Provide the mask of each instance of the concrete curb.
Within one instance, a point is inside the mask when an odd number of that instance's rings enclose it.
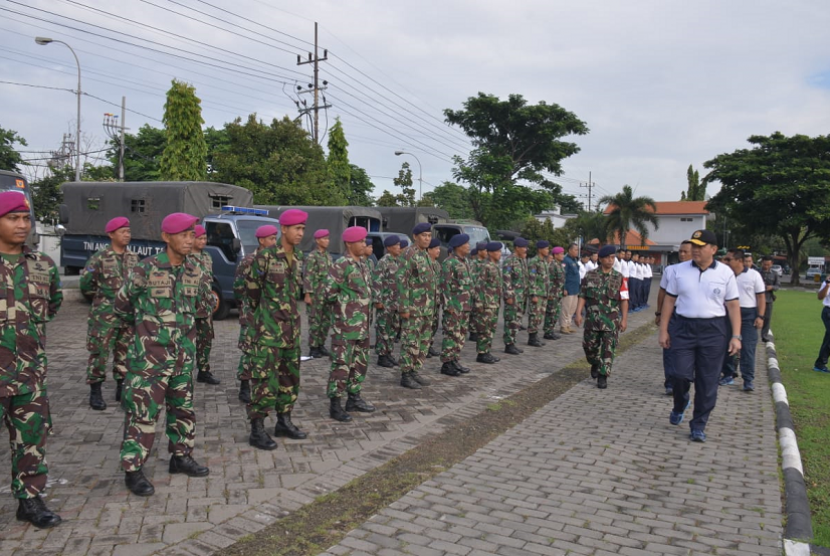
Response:
[[[785,553],[790,556],[810,555],[810,542],[813,537],[810,510],[803,473],[802,464],[786,392],[782,380],[774,342],[770,341],[766,345],[768,376],[775,406],[779,442],[782,458],[782,469],[784,478],[785,498],[787,521],[785,529]]]

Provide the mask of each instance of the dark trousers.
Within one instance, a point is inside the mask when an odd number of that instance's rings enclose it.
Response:
[[[691,383],[695,383],[695,394],[693,416],[689,426],[693,430],[704,430],[711,412],[716,404],[719,378],[727,348],[729,335],[727,319],[723,317],[707,319],[690,319],[676,315],[669,325],[669,333],[674,364],[673,377],[674,412],[683,412],[688,402]]]
[[[767,300],[765,313],[764,318],[764,323],[761,332],[761,339],[765,342],[768,337],[771,319],[773,311],[773,306],[774,302],[770,300]]]
[[[664,387],[666,388],[673,387],[674,381],[674,359],[671,348],[667,349],[663,349],[664,382]],[[673,313],[670,318],[669,328],[671,331],[672,322],[675,318],[675,314]]]
[[[649,297],[650,297],[650,292],[652,284],[652,279],[647,277],[644,281],[645,290],[643,298],[643,305],[647,305]]]
[[[821,318],[825,327],[825,333],[818,357],[815,362],[815,367],[825,367],[828,361],[828,357],[830,357],[830,307],[825,306],[822,311]]]
[[[636,278],[629,278],[629,310],[633,310],[638,307],[639,299],[639,286],[640,280]]]
[[[741,335],[742,337],[740,354],[731,356],[727,355],[724,360],[723,373],[723,377],[735,377],[737,373],[736,370],[736,364],[739,359],[741,375],[744,381],[753,382],[755,377],[755,357],[758,340],[758,332],[754,325],[757,314],[757,308],[741,308]]]

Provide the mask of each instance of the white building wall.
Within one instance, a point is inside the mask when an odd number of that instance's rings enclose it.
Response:
[[[655,229],[653,225],[647,224],[649,232],[648,239],[659,244],[679,245],[684,239],[689,239],[694,231],[706,228],[706,215],[657,215],[659,222],[659,228]]]

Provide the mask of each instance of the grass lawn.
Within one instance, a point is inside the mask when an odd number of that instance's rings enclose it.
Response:
[[[799,447],[801,453],[811,509],[815,544],[830,548],[830,374],[812,371],[825,331],[820,317],[822,305],[814,292],[780,291],[775,302],[771,327],[773,332],[784,385],[787,391]]]

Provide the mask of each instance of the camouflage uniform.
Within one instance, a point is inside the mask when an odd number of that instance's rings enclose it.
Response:
[[[497,263],[487,260],[480,264],[478,272],[478,279],[475,291],[476,297],[476,306],[480,312],[480,328],[477,343],[477,354],[490,353],[492,341],[496,331],[500,306],[503,293],[503,285],[502,274]]]
[[[480,334],[481,330],[482,322],[481,312],[478,307],[477,302],[478,304],[477,296],[473,294],[473,299],[469,327],[472,334]],[[477,287],[479,274],[487,259],[481,259],[477,257],[470,260],[470,270],[474,289]]]
[[[233,284],[234,296],[238,306],[240,330],[238,341],[238,347],[242,352],[237,370],[237,379],[241,381],[250,380],[252,367],[251,354],[253,349],[252,337],[253,333],[252,324],[253,318],[252,311],[246,295],[245,283],[254,259],[259,250],[245,256],[237,267]]]
[[[315,248],[308,256],[305,265],[305,270],[303,282],[303,288],[306,294],[310,294],[312,303],[306,307],[309,325],[309,347],[314,348],[324,346],[331,324],[332,316],[325,300],[326,290],[326,284],[332,263],[329,253]]]
[[[547,335],[553,335],[559,320],[559,315],[561,307],[561,300],[564,294],[565,273],[561,263],[554,258],[549,265],[549,282],[550,286],[545,313],[544,326],[544,333]]]
[[[137,254],[128,250],[121,254],[116,253],[110,245],[93,254],[87,263],[80,277],[80,287],[82,294],[93,297],[88,319],[87,349],[90,353],[87,372],[87,385],[105,381],[107,361],[111,349],[113,353],[113,377],[117,380],[123,380],[127,371],[126,358],[128,347],[132,339],[132,330],[116,317],[113,310],[113,302],[118,291],[139,259]]]
[[[9,430],[12,471],[11,494],[20,499],[36,497],[45,489],[48,471],[45,456],[46,438],[52,427],[46,383],[47,361],[45,350],[45,323],[53,319],[61,305],[63,299],[57,267],[48,256],[25,247],[14,263],[9,261],[15,256],[3,256],[0,262],[0,415]]]
[[[413,243],[402,253],[396,277],[399,301],[398,308],[399,313],[409,313],[409,318],[402,320],[401,370],[402,374],[417,372],[423,364],[430,342],[435,306],[436,277],[435,269],[426,250],[421,250]]]
[[[210,372],[210,365],[209,361],[214,333],[212,318],[212,309],[213,305],[202,306],[198,309],[196,315],[196,328],[197,332],[196,353],[196,358],[197,370],[203,373]],[[213,279],[212,266],[212,257],[205,251],[190,255],[202,274],[202,279],[209,290],[211,289]]]
[[[596,366],[600,375],[608,376],[610,374],[618,339],[621,320],[621,303],[624,298],[622,293],[627,291],[622,274],[613,269],[607,274],[600,269],[588,272],[582,281],[579,297],[584,298],[586,314],[584,326],[583,347],[587,360],[592,366]]]
[[[333,304],[332,364],[327,390],[328,398],[342,398],[344,393],[357,394],[361,391],[361,384],[364,380],[368,365],[370,317],[373,298],[371,283],[372,276],[367,262],[346,255],[331,267],[328,283],[327,301]]]
[[[434,309],[432,317],[429,342],[428,343],[428,351],[433,348],[435,337],[439,327],[441,310],[443,306],[443,297],[441,291],[440,279],[442,272],[441,264],[436,260],[430,260],[432,265],[435,278],[434,283],[435,288],[433,293],[434,303]],[[435,354],[427,354],[431,357]]]
[[[452,254],[443,262],[442,283],[443,303],[444,307],[442,323],[443,337],[441,359],[444,363],[458,360],[467,335],[473,300],[473,281],[470,266],[467,260]]]
[[[517,334],[521,325],[528,289],[528,260],[513,254],[505,260],[502,268],[503,280],[503,292],[505,300],[513,298],[513,304],[505,304],[504,311],[504,329],[503,340],[506,345],[515,344]]]
[[[528,267],[529,293],[527,302],[529,315],[528,334],[537,334],[542,327],[545,314],[550,287],[549,266],[546,260],[537,255],[528,261]],[[537,301],[534,303],[531,297],[536,297]]]
[[[373,289],[376,297],[376,301],[382,304],[384,308],[377,311],[376,330],[376,352],[378,356],[391,355],[395,340],[400,330],[401,325],[396,303],[397,293],[396,275],[399,265],[399,258],[387,253],[377,264],[373,277]]]
[[[253,314],[252,329],[252,400],[248,407],[249,419],[264,419],[275,406],[278,414],[290,413],[298,397],[300,382],[300,347],[301,321],[297,306],[302,284],[302,253],[295,250],[291,259],[281,244],[259,251],[255,257],[245,283],[247,297]]]
[[[196,312],[212,307],[213,297],[200,269],[191,257],[185,257],[182,265],[173,267],[166,251],[144,259],[135,266],[129,278],[118,292],[114,304],[115,314],[125,322],[134,325],[134,340],[128,349],[128,370],[124,384],[123,405],[126,413],[124,438],[121,449],[121,465],[127,473],[141,469],[153,445],[156,423],[162,406],[167,406],[166,433],[169,439],[168,451],[176,456],[189,456],[193,451],[195,434],[195,414],[193,408],[193,369],[196,357]]]

